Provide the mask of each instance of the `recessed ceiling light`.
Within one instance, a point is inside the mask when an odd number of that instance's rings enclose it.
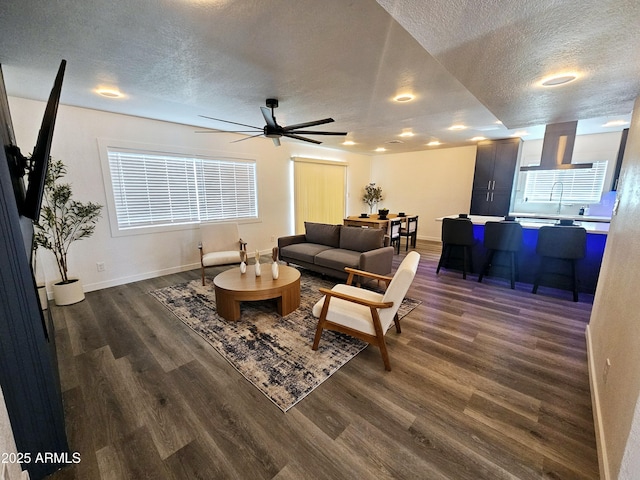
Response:
[[[544,87],[553,87],[567,84],[574,81],[578,78],[578,73],[563,73],[550,76],[545,78],[540,81],[540,85]]]
[[[415,134],[411,131],[403,131],[400,135],[400,137],[413,137]]]
[[[463,130],[467,128],[468,127],[462,124],[456,124],[449,127],[449,130]]]
[[[386,148],[382,147],[379,147],[374,150],[377,152],[382,152],[386,151]]]
[[[519,137],[528,136],[529,134],[529,132],[525,131],[517,131],[512,134],[511,133],[511,137]]]
[[[347,140],[342,143],[342,144],[348,146],[355,145],[355,142],[350,140]]]
[[[98,94],[104,97],[111,98],[121,98],[125,96],[119,91],[119,90],[111,88],[98,88],[94,91]]]
[[[470,141],[479,141],[486,140],[486,137],[481,136],[477,136],[472,138],[471,137]]]
[[[629,124],[629,122],[625,120],[611,120],[602,125],[604,127],[612,127],[623,126]]]
[[[402,103],[409,102],[415,99],[415,97],[413,94],[405,93],[404,94],[396,95],[398,96],[394,97],[394,101]]]
[[[440,142],[436,140],[432,141],[431,140],[428,144],[427,142],[427,146],[436,146],[441,145],[441,142]]]

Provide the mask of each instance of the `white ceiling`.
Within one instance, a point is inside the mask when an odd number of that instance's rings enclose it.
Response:
[[[601,127],[606,120],[629,119],[634,100],[640,93],[640,2],[636,0],[482,0],[180,0],[77,0],[55,1],[24,0],[7,2],[0,13],[0,58],[9,95],[42,100],[48,96],[60,59],[68,60],[61,103],[209,128],[232,130],[235,126],[199,117],[205,115],[261,127],[265,124],[259,109],[269,96],[281,100],[275,117],[282,126],[333,116],[335,122],[315,129],[347,131],[356,145],[342,146],[343,137],[314,137],[327,146],[372,155],[376,147],[386,147],[388,153],[424,150],[428,141],[438,139],[446,146],[470,144],[471,137],[503,138],[526,129],[525,139],[542,138],[545,124],[580,119],[578,133],[619,130]],[[581,74],[575,83],[542,90],[535,82],[552,73],[570,70]],[[99,97],[93,91],[99,86],[116,87],[127,96],[116,100]],[[416,100],[402,104],[392,101],[395,94],[413,92]],[[447,128],[460,122],[469,128],[454,132]],[[416,134],[410,138],[398,137],[406,128]]]

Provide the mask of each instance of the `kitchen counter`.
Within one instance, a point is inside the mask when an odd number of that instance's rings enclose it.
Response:
[[[575,222],[575,226],[582,226],[587,232],[587,246],[585,258],[579,261],[577,267],[580,291],[593,294],[595,292],[609,227],[609,223],[597,221],[581,221]],[[523,228],[523,241],[521,249],[518,255],[518,282],[533,284],[540,259],[536,253],[536,247],[539,228],[546,225],[555,225],[559,217],[549,218],[516,218]],[[468,215],[471,222],[472,220],[475,243],[472,249],[472,257],[473,273],[478,274],[485,260],[486,252],[483,245],[484,239],[484,224],[489,221],[502,221],[505,217]],[[506,275],[506,270],[497,264],[491,274],[502,277]],[[452,258],[450,266],[445,268],[456,268],[461,265],[461,259]],[[457,218],[458,214],[435,219],[441,222],[443,218]],[[494,263],[502,263],[499,254],[494,259]]]
[[[570,219],[575,221],[594,222],[610,223],[611,217],[588,215],[566,215],[550,214],[528,213],[510,212],[509,215],[517,218],[538,219],[549,219],[553,220],[566,219]]]
[[[606,217],[593,217],[577,216],[573,217],[567,216],[550,216],[546,218],[541,216],[535,217],[516,217],[516,221],[521,224],[523,228],[538,229],[543,226],[548,225],[556,225],[560,219],[569,219],[574,220],[574,225],[584,227],[587,233],[607,235],[609,229],[609,225],[608,221],[600,220],[594,220],[594,218],[602,219]],[[505,217],[469,215],[469,218],[474,225],[483,225],[489,221],[502,221]],[[450,215],[445,218],[457,218],[459,215]],[[435,219],[441,222],[443,217]],[[587,221],[582,219],[590,219]]]

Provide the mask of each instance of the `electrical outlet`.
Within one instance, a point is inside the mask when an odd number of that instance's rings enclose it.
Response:
[[[99,272],[104,272],[105,270],[105,263],[103,262],[97,262],[96,264],[98,273]]]
[[[608,374],[611,366],[611,362],[609,358],[607,358],[605,364],[603,372],[604,383],[606,384],[608,379]]]

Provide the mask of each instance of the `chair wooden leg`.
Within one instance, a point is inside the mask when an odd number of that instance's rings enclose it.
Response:
[[[397,312],[396,315],[394,317],[394,323],[396,328],[396,332],[398,333],[402,333],[399,319]]]
[[[201,266],[201,272],[202,284],[204,287],[205,283],[205,270],[204,266]]]
[[[324,327],[326,320],[326,316],[328,312],[330,298],[326,296],[325,297],[323,305],[316,330],[312,347],[314,351],[318,349],[319,343]]]

